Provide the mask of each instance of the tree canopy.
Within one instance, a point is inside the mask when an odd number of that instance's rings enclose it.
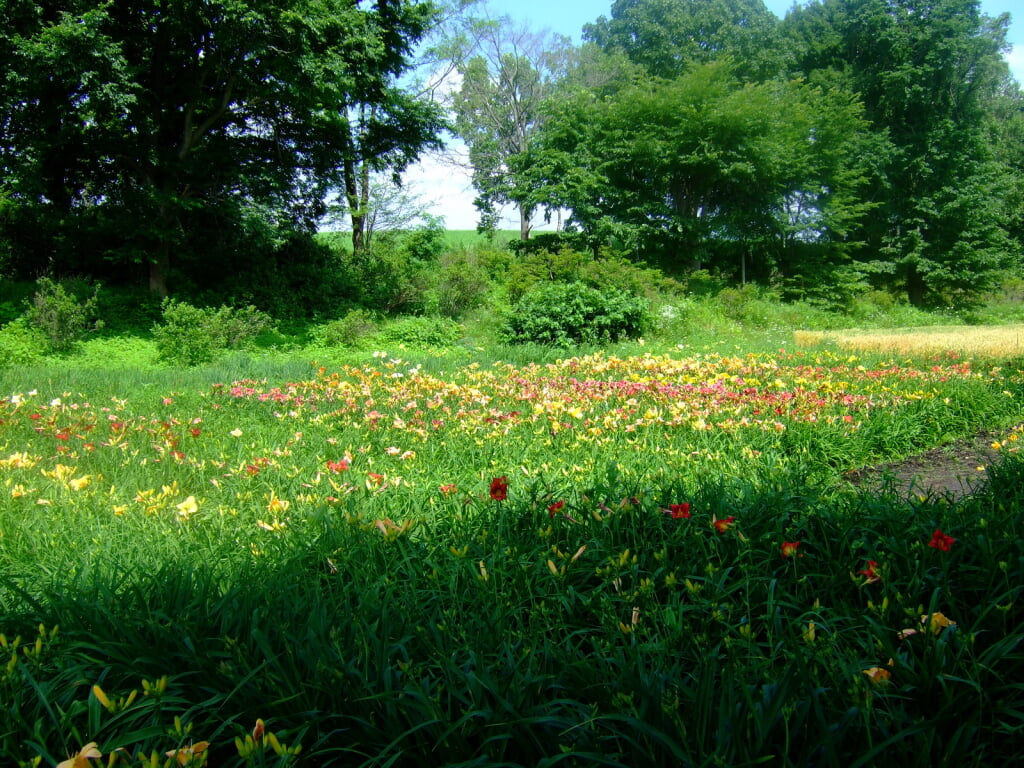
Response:
[[[23,271],[78,270],[85,255],[100,253],[114,265],[147,264],[151,289],[166,294],[169,271],[209,262],[211,244],[220,241],[228,253],[257,236],[272,237],[283,228],[311,232],[322,211],[328,188],[341,188],[351,194],[358,173],[405,168],[424,147],[436,143],[442,121],[439,107],[400,88],[397,80],[408,68],[412,49],[433,21],[433,4],[401,0],[185,0],[171,4],[157,0],[1,0],[0,13],[0,163],[10,206],[7,227]],[[359,208],[353,207],[353,229],[359,231]]]

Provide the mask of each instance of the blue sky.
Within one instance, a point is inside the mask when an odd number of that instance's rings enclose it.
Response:
[[[477,215],[472,203],[474,196],[468,173],[439,157],[426,158],[406,175],[406,188],[432,204],[432,214],[443,216],[449,229],[473,229],[476,225]],[[486,0],[477,11],[487,9],[493,17],[507,16],[535,31],[551,30],[580,43],[582,26],[610,13],[612,0]],[[1013,6],[1020,5],[1020,0],[981,0],[982,12],[994,17],[1008,11],[1013,16],[1007,39],[1015,48],[1007,58],[1018,81],[1024,83],[1024,10],[1015,13]],[[766,7],[781,18],[793,4],[792,0],[765,0]],[[518,220],[507,217],[502,224],[503,228],[518,229]],[[538,222],[536,230],[546,229]]]

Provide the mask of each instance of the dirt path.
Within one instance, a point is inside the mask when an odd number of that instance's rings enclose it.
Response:
[[[949,496],[955,500],[974,492],[987,478],[986,469],[1001,453],[992,445],[1003,433],[982,432],[972,438],[930,450],[902,461],[862,468],[847,473],[846,478],[855,485],[878,488],[886,477],[894,479],[896,488],[908,494]]]

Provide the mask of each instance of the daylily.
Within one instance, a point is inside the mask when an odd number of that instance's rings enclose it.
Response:
[[[891,678],[891,672],[889,668],[875,666],[862,671],[874,685],[884,685],[889,683]],[[892,660],[890,659],[888,667],[892,665]]]
[[[166,752],[167,757],[175,758],[179,766],[190,768],[193,766],[202,766],[206,765],[206,757],[202,755],[207,749],[210,743],[203,741],[186,747]]]
[[[549,517],[553,517],[564,508],[565,504],[565,500],[560,500],[548,506]]]
[[[350,465],[348,460],[344,458],[336,461],[328,460],[326,465],[329,470],[334,473],[339,473],[348,470]]]
[[[102,758],[102,754],[99,750],[96,742],[90,742],[81,749],[78,754],[58,764],[56,768],[91,768],[88,760]]]
[[[439,486],[440,492],[445,496],[449,496],[457,492],[457,486],[454,484],[444,484]]]
[[[690,510],[690,505],[687,501],[680,504],[671,504],[667,510],[665,510],[671,517],[673,519],[688,519],[691,517]]]
[[[871,560],[867,561],[866,568],[858,571],[857,574],[865,576],[865,584],[870,584],[880,581],[881,578],[876,569],[878,565],[877,561]]]
[[[712,525],[720,534],[726,532],[735,522],[735,516],[731,516],[720,520],[713,516]]]
[[[939,529],[935,529],[931,539],[928,544],[928,546],[942,551],[949,551],[956,539],[945,534]]]
[[[788,542],[784,541],[781,546],[781,552],[783,557],[786,558],[796,556],[801,542],[799,541]]]
[[[490,485],[490,496],[492,500],[501,501],[507,499],[508,489],[507,476],[493,478]]]

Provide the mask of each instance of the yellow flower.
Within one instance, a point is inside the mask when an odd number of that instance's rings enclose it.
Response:
[[[198,511],[198,504],[194,496],[190,496],[176,506],[177,514],[182,520],[187,520]]]
[[[81,749],[78,754],[58,764],[56,768],[91,768],[88,760],[102,758],[102,754],[99,750],[96,742],[90,742]]]
[[[68,485],[73,491],[78,491],[88,486],[91,480],[90,476],[86,475],[81,477],[68,480]]]
[[[203,753],[205,753],[209,745],[205,740],[180,749],[171,750],[165,753],[167,757],[175,758],[179,766],[190,768],[201,766],[205,766],[207,761]]]
[[[237,438],[242,436],[243,434],[242,430],[238,428],[237,428],[228,433],[232,436]]]
[[[890,669],[893,663],[891,658],[887,666],[890,668],[876,666],[862,671],[874,685],[885,685],[889,683],[891,678],[891,673]]]

